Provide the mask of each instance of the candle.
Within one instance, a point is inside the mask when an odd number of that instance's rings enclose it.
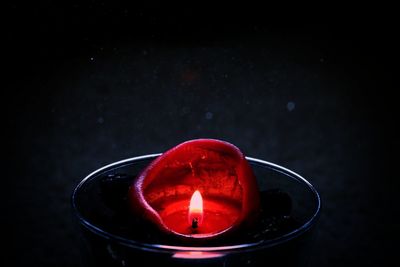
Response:
[[[129,195],[131,206],[136,214],[142,214],[147,220],[155,225],[163,232],[186,238],[195,238],[199,239],[210,238],[235,232],[239,228],[247,227],[253,223],[259,211],[259,195],[256,180],[251,168],[244,156],[238,148],[227,142],[211,139],[198,139],[185,142],[169,150],[154,161],[141,173],[131,186]]]
[[[179,157],[167,153],[141,156],[116,162],[94,171],[79,183],[74,191],[72,199],[73,209],[79,220],[85,237],[89,243],[88,260],[94,266],[136,266],[141,263],[158,266],[170,265],[221,266],[263,266],[267,258],[269,264],[276,264],[292,266],[302,262],[310,235],[320,209],[320,199],[318,193],[309,182],[297,174],[281,166],[258,159],[248,158],[244,162],[236,148],[226,143],[205,140],[179,145],[176,150]],[[253,178],[253,172],[246,167],[247,163],[251,164],[252,168],[257,175],[259,191]],[[144,197],[146,201],[142,203],[140,196]]]

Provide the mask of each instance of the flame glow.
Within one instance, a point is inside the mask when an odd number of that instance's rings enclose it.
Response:
[[[216,258],[224,256],[224,254],[222,253],[211,252],[193,251],[186,251],[182,252],[177,252],[172,256],[173,258],[190,259],[205,259]]]
[[[190,225],[192,225],[194,220],[198,221],[197,222],[197,226],[200,226],[203,220],[203,200],[201,195],[199,191],[197,189],[193,194],[190,201],[189,210],[188,220]]]

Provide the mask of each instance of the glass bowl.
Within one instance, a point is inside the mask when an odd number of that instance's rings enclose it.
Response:
[[[233,240],[217,245],[191,246],[178,244],[153,237],[146,239],[145,229],[140,227],[132,230],[141,234],[139,238],[124,233],[124,227],[118,227],[119,221],[116,215],[116,210],[123,206],[117,202],[110,206],[104,199],[104,185],[110,177],[122,177],[121,181],[115,180],[111,190],[117,191],[128,187],[132,180],[153,160],[161,154],[150,154],[119,161],[100,168],[87,176],[76,186],[72,196],[72,204],[73,210],[77,217],[84,237],[84,260],[86,265],[95,266],[135,266],[147,264],[172,264],[176,266],[256,266],[268,264],[283,264],[293,266],[303,266],[307,264],[313,239],[313,230],[320,212],[321,203],[319,195],[313,186],[305,179],[296,173],[281,166],[257,158],[246,157],[251,166],[256,177],[261,194],[271,190],[278,190],[290,196],[291,201],[290,216],[297,222],[294,228],[277,236],[268,237],[261,235],[250,240]]]

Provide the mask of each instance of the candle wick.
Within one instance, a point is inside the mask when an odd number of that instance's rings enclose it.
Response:
[[[192,228],[194,229],[198,228],[198,219],[197,218],[193,218],[192,223]]]

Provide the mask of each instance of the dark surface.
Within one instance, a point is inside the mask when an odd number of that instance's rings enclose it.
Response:
[[[388,20],[370,21],[359,19],[323,24],[298,24],[282,25],[267,22],[261,12],[246,11],[244,16],[201,10],[188,8],[169,13],[162,9],[126,7],[95,2],[86,5],[70,3],[63,6],[44,2],[31,7],[21,4],[7,5],[6,44],[6,87],[2,90],[4,156],[8,159],[3,179],[2,193],[6,206],[3,222],[11,238],[9,250],[3,258],[12,265],[63,266],[79,266],[79,240],[70,205],[71,192],[77,183],[90,172],[108,163],[138,155],[161,152],[185,140],[201,137],[219,138],[237,145],[246,155],[260,158],[288,167],[310,180],[320,192],[323,204],[314,254],[310,266],[377,266],[392,258],[398,234],[396,228],[398,175],[394,174],[396,156],[392,153],[399,142],[391,126],[397,123],[397,101],[392,95],[394,68],[394,27]]]

